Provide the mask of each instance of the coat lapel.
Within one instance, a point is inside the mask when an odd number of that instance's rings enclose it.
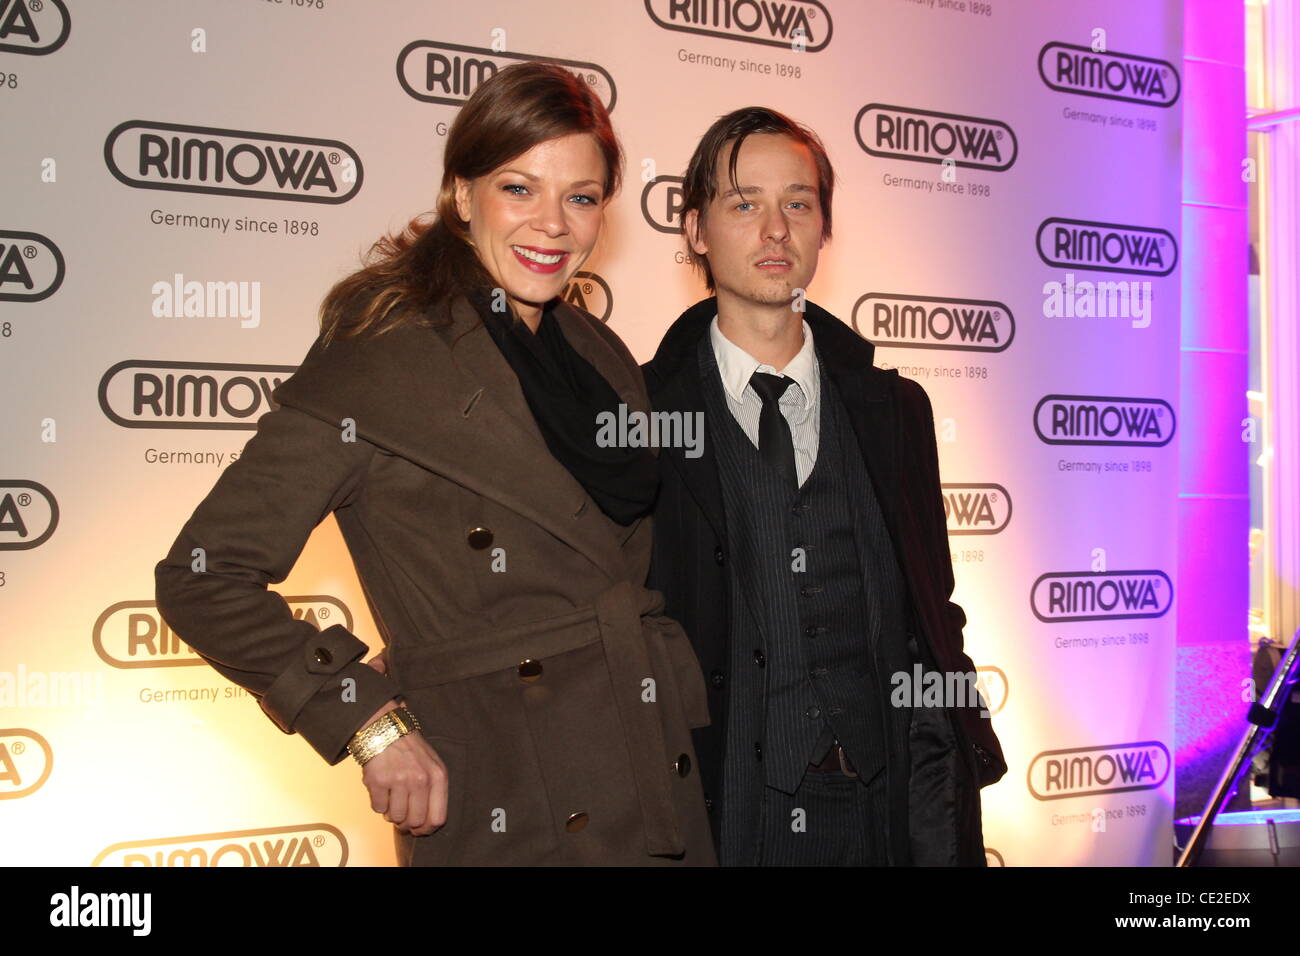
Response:
[[[549,451],[524,398],[517,379],[467,298],[458,296],[427,313],[437,328],[403,325],[375,337],[337,339],[323,347],[319,337],[297,371],[272,394],[274,400],[335,424],[351,417],[360,437],[508,508],[539,525],[586,556],[614,579],[623,572],[623,556],[617,539],[598,521],[574,520],[595,505],[583,487]],[[617,355],[580,316],[563,304],[556,309],[566,339],[625,397],[630,374]]]

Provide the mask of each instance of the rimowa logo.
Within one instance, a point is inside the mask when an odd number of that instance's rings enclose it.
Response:
[[[201,665],[207,664],[166,623],[153,601],[122,601],[109,606],[98,617],[93,627],[92,642],[97,655],[109,666],[122,669]],[[302,596],[283,596],[295,620],[305,621],[319,630],[340,623],[350,632],[354,627],[349,609],[340,599],[325,595]]]
[[[1111,272],[1159,276],[1169,275],[1177,265],[1178,253],[1176,239],[1165,229],[1050,217],[1041,223],[1036,235],[1036,246],[1041,259],[1048,265]]]
[[[70,33],[70,16],[63,0],[0,0],[0,52],[36,55],[49,54],[60,48],[66,41]]]
[[[676,176],[658,176],[646,184],[641,194],[641,208],[644,219],[653,228],[666,234],[680,235],[682,226],[681,214],[684,197],[684,178]]]
[[[612,293],[608,284],[601,276],[594,272],[580,271],[574,275],[562,295],[564,301],[589,313],[603,323],[607,323],[612,313],[613,305]]]
[[[529,54],[500,52],[485,48],[428,40],[416,40],[409,43],[399,52],[396,66],[398,82],[408,95],[421,101],[455,106],[461,106],[481,84],[506,67],[521,62],[545,62],[560,66],[568,70],[593,89],[609,111],[614,109],[617,96],[613,79],[604,68],[594,63]]]
[[[48,743],[42,735],[33,730],[25,728],[0,728],[0,799],[20,798],[28,795],[40,788],[49,777],[52,767],[52,752]]]
[[[121,123],[107,135],[103,154],[109,171],[124,185],[139,188],[294,201],[336,204],[351,200],[361,188],[363,172],[360,156],[342,141],[136,120]]]
[[[1028,787],[1031,794],[1039,800],[1047,800],[1160,788],[1167,779],[1171,764],[1169,752],[1164,744],[1158,741],[1141,742],[1041,752],[1034,757],[1028,769]]]
[[[50,538],[58,524],[59,510],[55,496],[43,485],[33,481],[14,479],[8,480],[0,479],[0,550],[27,550],[37,547]]]
[[[1164,446],[1172,439],[1176,427],[1174,411],[1166,401],[1160,399],[1067,395],[1047,395],[1040,400],[1034,409],[1034,428],[1041,441],[1053,445]]]
[[[952,535],[986,535],[998,533],[1005,529],[1011,517],[1012,507],[1010,495],[1004,487],[995,483],[945,483],[941,486],[948,533]]]
[[[750,42],[793,50],[801,44],[803,52],[819,52],[829,44],[833,29],[828,9],[816,0],[645,0],[645,8],[651,19],[660,27],[700,35]]]
[[[992,171],[1004,171],[1013,165],[1018,153],[1017,139],[1011,127],[1000,121],[912,108],[872,103],[862,107],[855,120],[855,134],[861,149],[876,157],[940,164],[951,159],[957,166]]]
[[[1171,606],[1173,594],[1172,583],[1162,570],[1131,570],[1098,572],[1054,572],[1041,575],[1031,587],[1031,609],[1040,622],[1053,623],[1121,619],[1155,618],[1163,616]]]
[[[34,232],[0,230],[0,301],[33,302],[48,298],[60,287],[65,275],[65,263],[61,252],[51,239]]]
[[[1010,309],[1000,301],[869,293],[860,297],[854,305],[851,320],[853,328],[879,346],[985,352],[1001,352],[1010,345],[1015,333],[1015,323]]]
[[[336,827],[326,824],[303,825],[172,837],[111,845],[98,854],[91,865],[97,867],[153,866],[158,867],[284,867],[301,866],[340,867],[346,865],[349,850],[345,837]]]
[[[1096,52],[1088,47],[1050,41],[1039,52],[1038,69],[1043,82],[1054,90],[1161,107],[1173,106],[1180,94],[1180,77],[1174,65],[1165,60],[1113,52]]]
[[[99,400],[102,411],[114,423],[131,428],[254,429],[260,415],[276,406],[271,397],[273,391],[297,369],[293,366],[285,366],[128,360],[116,364],[106,371],[100,381]]]

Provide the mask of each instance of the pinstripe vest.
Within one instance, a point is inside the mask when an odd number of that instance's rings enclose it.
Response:
[[[888,713],[887,678],[880,670],[903,661],[902,582],[873,490],[838,393],[822,367],[819,447],[814,469],[797,492],[785,485],[740,428],[727,407],[710,340],[704,336],[699,349],[707,413],[718,425],[712,429],[735,572],[730,577],[729,705],[723,788],[722,863],[747,863],[764,784],[793,794],[810,761],[819,759],[833,736],[844,746],[857,771],[868,780],[885,766],[889,731],[905,746],[905,717]],[[876,660],[882,633],[890,635],[882,662]]]

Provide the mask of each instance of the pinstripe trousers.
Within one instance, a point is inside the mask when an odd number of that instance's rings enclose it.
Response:
[[[838,773],[808,771],[793,796],[765,786],[760,811],[758,865],[770,866],[887,866],[886,834],[887,816],[886,773],[883,768],[868,782]]]

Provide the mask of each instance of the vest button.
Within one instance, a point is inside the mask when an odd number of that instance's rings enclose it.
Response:
[[[761,649],[755,649],[753,653],[754,662],[761,668],[765,667],[765,656]]]
[[[818,627],[815,625],[809,625],[805,627],[804,632],[806,636],[811,639],[816,637],[819,631]]]
[[[821,718],[821,711],[817,706],[813,705],[813,706],[808,707],[805,713],[808,718],[814,720]]]
[[[754,750],[756,759],[761,761],[762,757],[762,750],[761,746],[759,742],[754,742]]]
[[[713,670],[710,675],[710,681],[713,687],[720,690],[724,685],[725,681],[725,677],[723,672],[719,670]]]
[[[722,548],[719,546],[715,548],[714,557],[716,564],[720,566],[724,564],[725,560],[725,556]]]

